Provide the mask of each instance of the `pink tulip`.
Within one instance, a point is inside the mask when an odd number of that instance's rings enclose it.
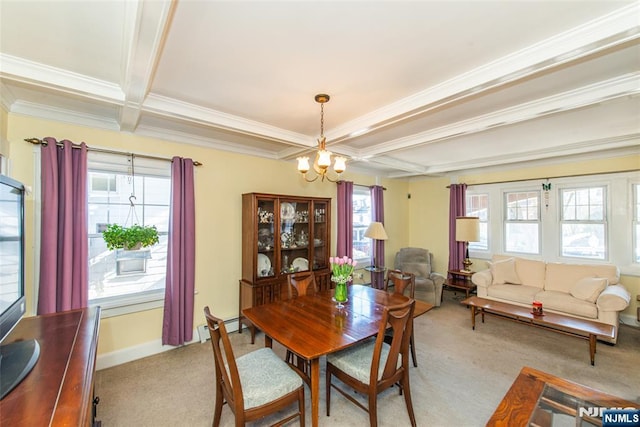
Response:
[[[354,260],[352,264],[353,268],[354,267],[357,265],[357,261]]]
[[[330,257],[329,260],[330,264],[334,264],[334,257]]]

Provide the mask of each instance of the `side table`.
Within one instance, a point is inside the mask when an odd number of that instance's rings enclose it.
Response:
[[[371,279],[371,287],[377,289],[384,289],[384,274],[388,268],[380,266],[368,266],[363,268],[370,273]]]
[[[471,282],[471,277],[475,272],[470,272],[458,270],[448,270],[448,277],[444,285],[443,289],[454,290],[454,291],[459,290],[465,291],[466,298],[469,298],[470,293],[476,290],[476,285]]]

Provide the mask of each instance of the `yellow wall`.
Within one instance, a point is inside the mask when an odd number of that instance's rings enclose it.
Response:
[[[11,146],[14,177],[28,186],[34,186],[34,147],[23,138],[52,136],[59,140],[68,139],[77,143],[83,141],[93,148],[106,148],[166,157],[176,155],[193,158],[205,164],[196,169],[196,270],[195,325],[203,324],[202,308],[207,305],[214,307],[218,315],[226,319],[238,317],[238,280],[241,275],[241,193],[256,192],[327,197],[333,198],[333,218],[335,218],[335,184],[326,182],[305,183],[299,176],[295,164],[220,151],[193,145],[179,144],[117,132],[101,130],[37,119],[11,114],[8,138]],[[161,338],[162,310],[156,309],[138,313],[102,319],[98,354],[112,352]],[[390,238],[387,242],[387,260],[392,260],[395,251],[406,244],[408,215],[406,194],[408,185],[406,181],[382,180],[378,183],[388,189],[385,193],[386,206],[394,206],[385,212],[385,224]],[[26,283],[29,310],[33,313],[33,289],[35,281],[33,274],[33,253],[29,251],[33,241],[34,204],[32,195],[26,198],[26,235],[28,251],[26,258],[27,276]],[[375,184],[375,177],[351,174],[348,170],[343,177],[363,185]],[[333,235],[334,249],[336,228],[334,219]]]
[[[434,270],[446,275],[448,263],[448,234],[449,190],[447,186],[451,183],[449,178],[434,178],[430,179],[415,179],[410,182],[409,189],[411,196],[409,207],[410,212],[409,235],[409,245],[428,248],[434,253]],[[457,183],[477,184],[533,179],[542,179],[572,175],[591,174],[633,170],[640,170],[640,155],[630,155],[613,158],[607,158],[578,162],[569,162],[552,166],[536,167],[522,167],[497,172],[467,175],[459,175]],[[622,313],[635,318],[638,305],[636,295],[640,294],[640,277],[622,275],[620,280],[631,293],[632,297],[630,306]],[[473,260],[473,267],[475,271],[485,268],[486,264],[485,260]]]
[[[8,115],[5,109],[0,105],[0,155],[7,157],[9,156],[9,145],[7,139]]]
[[[200,146],[175,143],[113,131],[102,130],[9,114],[7,135],[13,176],[28,186],[34,186],[34,146],[23,141],[24,138],[49,136],[79,142],[84,141],[91,147],[112,149],[168,157],[176,155],[193,158],[205,164],[196,169],[196,288],[194,325],[202,324],[202,306],[209,305],[215,307],[216,313],[225,319],[238,317],[238,280],[241,274],[241,193],[258,192],[335,198],[335,185],[331,183],[304,183],[296,170],[295,164],[226,152]],[[386,253],[385,265],[392,266],[395,252],[403,246],[427,247],[434,253],[434,270],[446,274],[448,259],[448,178],[431,178],[407,180],[377,179],[373,176],[352,174],[348,169],[343,178],[364,185],[379,184],[385,186],[385,225],[389,238],[385,243]],[[102,319],[98,353],[105,354],[161,339],[162,309],[152,310]],[[459,182],[480,183],[513,179],[544,178],[571,173],[586,173],[638,168],[638,156],[624,157],[540,168],[522,168],[517,170],[459,177]],[[34,204],[33,195],[28,195],[26,203],[27,276],[26,281],[29,311],[33,313],[35,279],[33,275]],[[622,281],[634,296],[632,306],[624,313],[635,316],[635,297],[640,291],[640,277],[623,277]],[[335,219],[331,238],[335,246]],[[483,261],[476,261],[476,265],[483,265]],[[333,219],[336,206],[333,202]]]

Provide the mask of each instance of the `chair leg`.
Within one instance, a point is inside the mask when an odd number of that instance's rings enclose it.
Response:
[[[369,407],[368,409],[370,421],[370,427],[377,427],[377,394],[376,394],[372,396],[370,394],[369,399]]]
[[[410,390],[408,372],[405,372],[405,375],[402,381],[402,388],[404,391],[405,402],[407,407],[407,411],[411,422],[412,427],[416,427],[416,421],[412,404],[411,394]]]
[[[326,386],[326,416],[330,416],[331,391],[331,372],[327,368],[326,374],[326,378],[325,382]]]
[[[411,354],[413,362],[414,367],[418,367],[417,360],[415,346],[414,341],[414,337],[413,330],[410,338],[410,342]]]
[[[304,390],[304,386],[300,389],[299,396],[299,402],[300,422],[300,427],[305,427],[305,403]]]
[[[220,425],[222,408],[223,406],[224,400],[222,388],[220,384],[216,384],[216,400],[215,404],[214,417],[212,425],[213,427],[217,427]]]

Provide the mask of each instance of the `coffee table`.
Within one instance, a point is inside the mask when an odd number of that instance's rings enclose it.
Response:
[[[638,403],[605,393],[595,389],[525,366],[520,373],[498,406],[486,425],[491,427],[506,426],[548,426],[557,425],[590,426],[602,425],[602,415],[599,410],[603,408],[640,408]]]
[[[613,338],[615,330],[614,326],[594,321],[583,319],[546,311],[543,316],[532,315],[531,308],[491,300],[479,297],[473,296],[460,302],[471,308],[472,329],[475,329],[475,318],[479,311],[484,324],[484,313],[510,320],[517,321],[529,325],[588,340],[591,365],[594,365],[596,349],[597,336]]]

